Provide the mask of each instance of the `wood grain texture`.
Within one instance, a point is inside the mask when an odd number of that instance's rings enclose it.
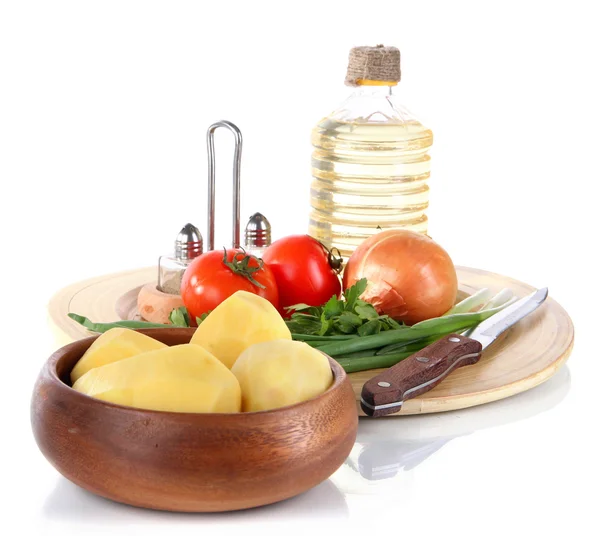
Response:
[[[370,379],[363,385],[361,393],[361,408],[368,416],[377,417],[385,416],[399,411],[401,406],[385,407],[377,408],[377,406],[387,406],[419,396],[433,389],[448,377],[448,373],[453,373],[457,368],[477,363],[481,356],[482,346],[480,342],[457,334],[451,334],[428,346]]]
[[[505,398],[532,388],[550,378],[568,359],[573,345],[574,329],[569,315],[552,297],[552,288],[550,283],[550,296],[540,308],[503,334],[497,342],[485,351],[479,363],[454,372],[433,390],[406,402],[400,412],[390,416],[439,412],[465,408]],[[65,316],[69,312],[82,314],[96,321],[112,321],[136,316],[135,303],[140,286],[156,278],[156,268],[151,268],[109,275],[77,283],[58,292],[49,303],[49,318],[59,344],[89,336],[89,332]],[[535,290],[530,285],[505,276],[477,269],[457,266],[460,298],[484,287],[497,291],[503,288],[509,288],[520,298]],[[358,402],[364,383],[382,371],[382,368],[348,374]]]
[[[154,282],[142,286],[137,294],[137,311],[143,320],[156,323],[170,324],[169,316],[173,310],[184,305],[181,296],[169,294],[159,291]]]
[[[31,418],[34,435],[40,450],[58,471],[74,483],[94,493],[119,502],[152,509],[192,512],[225,511],[249,508],[272,503],[300,494],[328,478],[346,459],[355,441],[358,419],[352,388],[342,368],[330,359],[335,381],[323,395],[302,403],[270,411],[233,414],[199,414],[164,412],[135,409],[104,402],[74,391],[67,383],[71,369],[96,337],[90,337],[72,343],[54,353],[40,372],[32,397]],[[171,345],[189,342],[194,329],[184,328],[141,331]]]
[[[530,389],[549,379],[567,360],[572,350],[574,339],[574,328],[568,313],[550,296],[538,309],[505,332],[496,342],[484,351],[478,363],[455,371],[434,389],[418,397],[406,401],[401,411],[390,416],[440,412],[460,409],[499,400]],[[508,287],[520,298],[535,290],[529,285],[505,276],[470,268],[457,267],[461,288],[470,294],[478,289],[487,287],[495,291]],[[358,401],[364,383],[381,372],[383,368],[349,374]],[[365,414],[359,409],[359,415]]]

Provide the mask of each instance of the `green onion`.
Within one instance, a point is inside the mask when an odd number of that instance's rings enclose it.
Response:
[[[381,355],[390,354],[412,350],[415,351],[435,342],[445,335],[432,335],[434,336],[427,337],[413,341],[406,341],[386,346],[380,349],[376,353],[376,355]]]
[[[504,288],[493,297],[483,306],[482,310],[487,310],[492,309],[501,305],[505,305],[508,301],[514,302],[516,299],[513,293],[510,289]]]
[[[381,355],[373,355],[369,357],[356,358],[344,357],[334,358],[344,369],[348,373],[357,372],[365,370],[380,368],[387,368],[396,364],[400,361],[415,353],[410,351],[393,354]]]
[[[482,308],[480,312],[492,310],[498,308],[502,309],[510,305],[515,302],[518,298],[514,296],[513,292],[509,289],[504,289],[499,292],[486,303]],[[474,331],[477,327],[477,325],[470,328],[461,335],[468,337],[471,336]]]
[[[133,329],[143,329],[166,328],[170,328],[174,327],[173,325],[147,322],[143,321],[125,320],[108,323],[93,323],[86,317],[72,313],[68,313],[69,317],[89,330],[94,332],[103,333],[113,328],[118,327]]]
[[[459,333],[478,324],[482,321],[490,317],[506,306],[506,304],[489,310],[470,313],[462,313],[425,320],[406,329],[385,331],[378,334],[366,336],[348,340],[334,341],[329,344],[318,347],[321,351],[333,357],[340,356],[364,350],[374,349],[403,342],[414,342],[420,339],[436,336],[441,336],[453,333]]]
[[[459,313],[466,313],[482,306],[492,297],[492,293],[490,289],[486,288],[483,288],[473,294],[457,304],[442,316],[448,316]]]
[[[359,359],[373,357],[376,355],[374,351],[375,350],[369,349],[346,354],[342,357],[344,358],[340,357],[339,359]],[[397,353],[399,352],[394,352]],[[337,359],[339,358],[334,358]]]
[[[322,342],[326,343],[335,340],[343,340],[354,339],[359,336],[354,334],[342,335],[325,335],[321,336],[301,333],[292,333],[292,338],[295,340],[307,342]]]

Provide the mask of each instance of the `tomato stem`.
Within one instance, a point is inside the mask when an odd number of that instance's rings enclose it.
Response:
[[[332,247],[334,248],[329,249],[322,244],[327,252],[328,256],[328,262],[330,266],[335,272],[339,274],[342,270],[343,260],[341,253],[338,248]]]
[[[235,274],[241,275],[253,284],[261,289],[265,289],[266,287],[254,279],[253,274],[263,268],[264,264],[263,260],[252,255],[248,255],[243,248],[239,248],[243,251],[234,254],[231,262],[227,261],[227,252],[226,248],[224,248],[223,264],[229,268]],[[249,264],[252,259],[257,261],[258,266],[250,266]]]
[[[327,257],[329,266],[338,274],[342,271],[343,259],[340,252],[338,248],[335,247],[329,248],[324,244],[318,240],[319,243],[327,253]]]

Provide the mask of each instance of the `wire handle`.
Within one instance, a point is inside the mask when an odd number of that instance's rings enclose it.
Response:
[[[225,127],[234,134],[235,142],[233,174],[233,192],[232,247],[236,248],[240,246],[240,175],[242,143],[242,135],[240,129],[234,124],[228,121],[223,120],[214,123],[207,130],[208,166],[208,232],[207,251],[212,251],[214,247],[215,205],[215,162],[214,139],[214,132],[220,127]]]

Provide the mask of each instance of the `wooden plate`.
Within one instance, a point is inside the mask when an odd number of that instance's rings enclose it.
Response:
[[[572,321],[564,309],[549,297],[540,308],[510,329],[486,351],[478,364],[458,369],[433,390],[404,404],[401,412],[390,416],[440,412],[464,408],[498,400],[532,388],[550,378],[567,359],[573,346],[574,332]],[[104,276],[74,284],[59,291],[49,302],[49,316],[58,344],[62,345],[89,336],[87,330],[67,317],[69,311],[86,316],[94,321],[109,322],[136,316],[136,298],[140,287],[156,278],[155,267]],[[519,298],[534,290],[531,286],[508,277],[472,268],[457,267],[460,291],[466,295],[485,287],[498,291],[503,288],[510,288]],[[380,369],[349,374],[358,401],[363,383],[378,373]]]

